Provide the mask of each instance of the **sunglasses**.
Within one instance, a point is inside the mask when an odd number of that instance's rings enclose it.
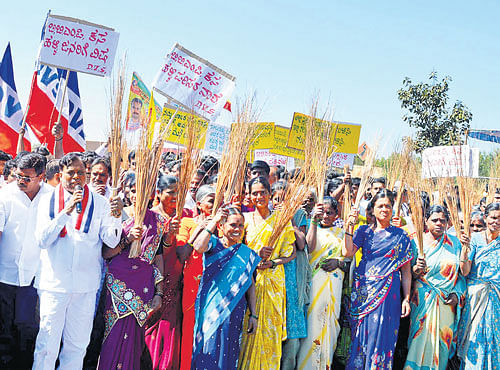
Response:
[[[19,181],[23,180],[22,181],[24,182],[29,183],[35,178],[39,176],[32,176],[34,177],[27,176],[23,176],[18,174],[14,174],[14,177]]]

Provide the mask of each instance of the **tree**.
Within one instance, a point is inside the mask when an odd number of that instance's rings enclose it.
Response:
[[[403,81],[403,87],[398,92],[398,98],[401,103],[401,107],[407,111],[403,116],[403,120],[409,124],[409,126],[417,129],[415,141],[416,151],[420,153],[424,149],[430,147],[444,145],[457,145],[462,144],[462,137],[470,127],[470,122],[472,119],[472,114],[464,104],[460,101],[456,101],[452,108],[448,107],[448,98],[449,83],[453,80],[448,76],[445,77],[438,83],[437,72],[433,71],[428,78],[433,82],[429,83],[421,82],[417,84],[413,84],[410,78],[406,77]]]

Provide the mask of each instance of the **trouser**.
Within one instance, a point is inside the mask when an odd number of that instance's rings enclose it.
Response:
[[[1,345],[0,354],[0,358],[7,354],[21,368],[21,363],[26,364],[31,362],[31,357],[34,342],[38,329],[38,317],[36,311],[38,297],[35,288],[28,286],[21,287],[3,283],[0,283],[0,341]]]
[[[82,369],[84,357],[90,338],[95,307],[96,291],[85,293],[61,293],[39,290],[40,304],[40,329],[36,341],[33,370],[53,370],[59,353],[60,370],[73,370]],[[61,337],[63,343],[61,351],[59,352]]]

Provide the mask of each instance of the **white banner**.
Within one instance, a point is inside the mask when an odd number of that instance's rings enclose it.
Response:
[[[328,165],[333,167],[342,168],[347,164],[351,168],[353,168],[355,154],[345,153],[333,153],[331,157],[328,160]]]
[[[208,154],[220,159],[226,147],[226,143],[229,141],[229,137],[231,128],[223,125],[215,124],[210,124],[207,130],[204,151],[205,154]]]
[[[425,149],[422,153],[422,178],[441,177],[454,177],[459,176],[474,177],[478,177],[479,159],[479,151],[471,148],[467,145],[460,146],[438,146]]]
[[[56,67],[101,76],[106,76],[110,74],[112,70],[118,42],[119,34],[112,29],[104,26],[94,24],[78,19],[53,15],[49,15],[46,21],[38,57],[38,61],[43,64]]]
[[[153,83],[153,88],[178,104],[183,105],[186,109],[191,110],[212,122],[214,122],[226,102],[229,98],[235,86],[234,77],[212,64],[179,45],[175,44],[172,51],[166,56],[164,65],[157,74]]]
[[[254,151],[254,160],[262,160],[266,162],[270,166],[276,166],[280,165],[285,167],[289,170],[295,168],[295,162],[294,158],[284,156],[272,153],[267,149],[258,149]]]

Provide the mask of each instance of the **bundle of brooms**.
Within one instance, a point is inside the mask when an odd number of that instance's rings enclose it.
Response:
[[[326,173],[328,166],[328,159],[335,150],[335,133],[337,126],[325,120],[327,114],[323,115],[322,119],[314,118],[316,117],[318,101],[315,101],[312,106],[311,113],[306,122],[306,126],[304,152],[305,158],[303,168],[307,168],[307,171],[310,172],[315,189],[317,193],[319,203],[323,202],[325,183]]]
[[[185,152],[181,162],[177,196],[176,213],[179,218],[181,217],[187,195],[190,187],[191,181],[193,177],[200,165],[202,157],[202,151],[200,148],[200,143],[204,135],[200,135],[201,131],[198,122],[194,113],[190,114],[185,129],[186,131]]]
[[[407,191],[410,209],[411,209],[411,219],[415,230],[415,234],[420,258],[424,256],[423,247],[424,223],[424,212],[422,198],[422,182],[421,175],[414,158],[408,155],[408,166],[407,181],[408,187]]]
[[[402,199],[405,189],[405,183],[407,180],[410,171],[410,167],[413,167],[412,171],[418,172],[416,164],[411,155],[413,151],[413,142],[410,137],[405,137],[404,142],[403,149],[401,153],[397,158],[396,164],[399,170],[399,186],[395,202],[395,216],[399,218]]]
[[[154,123],[151,122],[151,115],[141,117],[141,132],[139,142],[136,151],[136,203],[134,209],[134,226],[142,226],[151,196],[155,189],[157,176],[160,165],[164,139],[165,135],[173,121],[175,114],[170,118],[168,124],[161,126],[158,136],[154,139]],[[129,258],[134,258],[140,255],[141,247],[141,241],[136,239],[132,244],[129,254]]]
[[[241,195],[245,177],[247,154],[255,138],[258,126],[257,124],[260,111],[256,108],[255,95],[251,98],[246,99],[242,106],[238,105],[238,109],[236,122],[231,126],[231,130],[226,148],[222,156],[216,184],[214,204],[212,212],[213,217],[222,204],[228,204],[236,193]]]
[[[302,204],[309,194],[310,188],[315,185],[314,179],[309,167],[304,167],[300,169],[294,179],[288,183],[285,189],[282,201],[279,208],[274,211],[274,218],[273,229],[266,244],[268,246],[274,248],[279,239],[282,232],[292,219]]]
[[[121,165],[122,157],[126,157],[127,153],[123,151],[124,140],[123,139],[123,124],[122,122],[123,100],[125,88],[126,76],[126,58],[124,57],[120,62],[118,73],[111,81],[110,110],[110,127],[111,129],[109,141],[109,149],[111,154],[110,158],[111,164],[112,195],[116,196],[118,192],[120,177]],[[113,212],[112,215],[117,218],[121,216],[121,212]]]

